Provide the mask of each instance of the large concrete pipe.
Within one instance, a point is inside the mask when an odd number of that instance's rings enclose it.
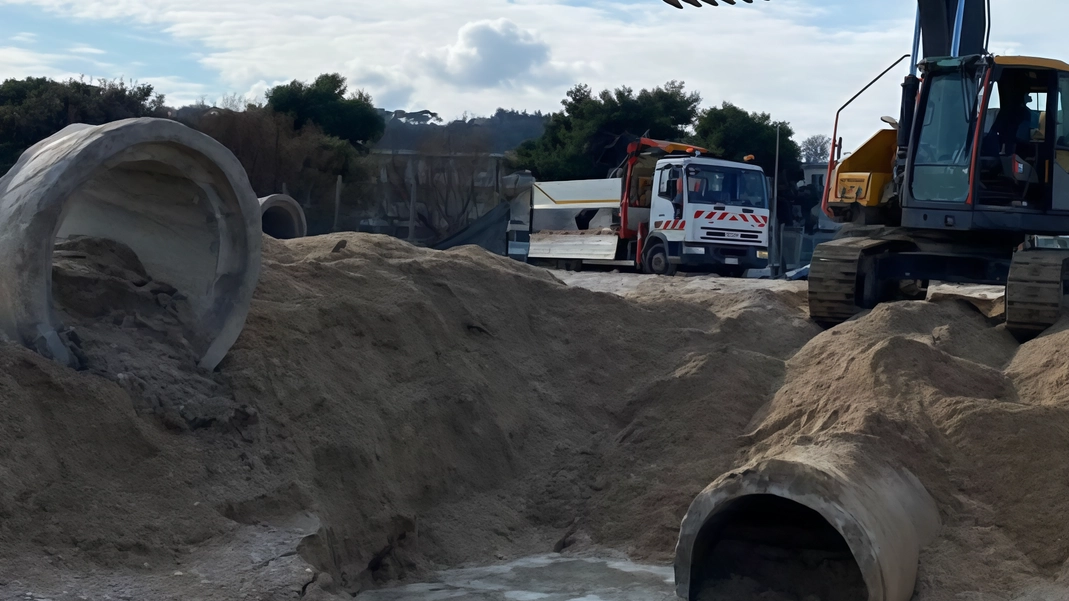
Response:
[[[843,445],[826,447],[801,447],[769,459],[761,460],[721,476],[695,498],[683,520],[676,549],[675,572],[678,596],[691,601],[748,598],[752,593],[771,591],[792,599],[818,598],[824,601],[909,601],[914,591],[920,550],[933,539],[939,527],[939,515],[934,501],[916,478],[904,469],[895,469],[862,454],[856,446]]]
[[[275,194],[259,199],[262,219],[262,229],[265,234],[277,239],[286,239],[301,238],[307,236],[307,226],[306,217],[303,209],[297,201],[288,195],[282,194]]]
[[[202,367],[212,369],[221,361],[243,328],[260,270],[261,227],[259,205],[243,168],[231,152],[211,138],[174,121],[144,118],[120,121],[100,126],[72,125],[30,148],[0,181],[0,319],[0,332],[62,362],[73,365],[76,361],[57,332],[58,324],[52,310],[51,275],[53,245],[57,237],[82,235],[113,240],[132,248],[153,278],[171,284],[188,298],[194,323],[185,324]]]

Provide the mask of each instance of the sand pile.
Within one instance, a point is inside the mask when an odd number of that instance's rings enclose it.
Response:
[[[1063,349],[1069,334],[1059,328],[1020,348],[1010,335],[963,302],[933,303],[914,302],[883,305],[859,319],[817,336],[789,360],[785,382],[748,437],[747,460],[771,456],[793,446],[827,445],[837,441],[857,444],[867,455],[903,465],[917,475],[937,501],[944,525],[939,539],[922,555],[917,600],[961,599],[963,594],[1008,600],[1059,578],[1069,555],[1069,536],[1059,518],[1069,507],[1066,450],[1069,439],[1069,406],[1061,402],[1058,386],[1069,370]],[[1069,590],[1062,590],[1049,598],[1066,598]]]
[[[1069,378],[1063,330],[1021,347],[964,302],[891,304],[827,333],[809,322],[799,289],[684,290],[624,296],[566,286],[548,272],[474,250],[426,251],[383,236],[335,235],[283,242],[266,239],[263,274],[244,333],[216,373],[200,372],[184,338],[182,292],[154,280],[137,261],[113,245],[69,247],[56,269],[56,300],[81,343],[88,369],[75,373],[14,345],[0,346],[0,578],[0,597],[35,591],[53,598],[232,599],[328,598],[420,575],[428,567],[490,561],[549,551],[610,547],[644,560],[670,561],[681,518],[695,494],[734,464],[788,447],[850,440],[901,462],[921,478],[940,504],[946,527],[923,559],[919,600],[940,600],[971,592],[1003,596],[1056,580],[1069,553],[1069,533],[1058,519],[1069,495],[1069,416],[1063,411],[1060,384]]]
[[[3,375],[0,495],[0,574],[17,574],[20,584],[0,583],[0,593],[35,586],[62,599],[61,590],[91,588],[113,594],[222,598],[236,592],[285,599],[302,590],[352,591],[409,576],[425,567],[600,545],[620,547],[646,557],[669,559],[679,518],[691,495],[729,463],[751,414],[771,397],[790,353],[816,332],[794,297],[762,292],[723,300],[724,309],[669,298],[647,304],[565,286],[547,272],[473,250],[432,253],[382,236],[334,236],[281,243],[267,240],[262,280],[244,333],[216,374],[199,372],[183,338],[181,293],[155,281],[123,248],[84,242],[57,255],[56,298],[87,358],[85,372],[66,371],[17,346],[2,346]],[[764,319],[770,307],[792,330]]]

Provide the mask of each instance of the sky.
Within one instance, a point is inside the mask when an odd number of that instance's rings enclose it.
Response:
[[[798,141],[813,134],[831,134],[837,109],[867,82],[911,49],[916,0],[757,0],[751,5],[675,9],[660,0],[243,0],[0,0],[0,79],[33,76],[119,78],[152,84],[175,107],[203,99],[210,104],[229,94],[260,98],[269,87],[295,79],[310,80],[327,71],[346,75],[351,89],[367,90],[381,109],[433,110],[445,118],[490,114],[499,107],[532,111],[557,111],[567,90],[581,82],[597,90],[627,86],[639,91],[677,79],[702,95],[704,107],[729,101],[747,110],[765,112],[792,125]],[[1039,55],[1069,60],[1058,24],[1069,22],[1069,3],[1064,0],[993,0],[992,50],[999,53]],[[897,116],[901,78],[908,72],[907,60],[844,112],[840,129],[846,149],[858,146],[877,128],[883,115]]]

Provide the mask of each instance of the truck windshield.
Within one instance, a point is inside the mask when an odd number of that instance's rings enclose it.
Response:
[[[696,204],[711,204],[763,208],[767,208],[767,194],[763,172],[756,170],[736,169],[706,165],[689,165],[686,172],[687,178],[688,202]]]
[[[922,123],[914,154],[913,174],[911,185],[914,198],[921,200],[955,202],[965,202],[969,192],[974,130],[978,92],[978,82],[961,71],[933,75],[926,100],[921,117]]]

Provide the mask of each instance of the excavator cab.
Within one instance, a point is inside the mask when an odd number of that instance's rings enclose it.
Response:
[[[902,194],[902,226],[920,229],[995,231],[1055,235],[1069,231],[1069,127],[1062,110],[1069,94],[1069,64],[1047,59],[978,55],[929,61],[921,65],[925,83],[921,86],[908,151],[908,162]]]
[[[1069,287],[1069,249],[1039,242],[1043,238],[1069,236],[1069,117],[1063,112],[1069,100],[1069,63],[1044,58],[996,56],[987,52],[991,21],[986,0],[919,0],[912,55],[911,71],[903,83],[900,117],[893,127],[874,136],[853,156],[836,166],[842,142],[834,138],[829,170],[830,185],[823,206],[830,218],[850,223],[836,239],[816,247],[809,275],[809,305],[813,320],[831,326],[888,300],[925,298],[928,282],[1004,285],[1006,328],[1023,340],[1041,333],[1060,319],[1063,298]],[[875,79],[844,105],[841,111],[874,84]]]

